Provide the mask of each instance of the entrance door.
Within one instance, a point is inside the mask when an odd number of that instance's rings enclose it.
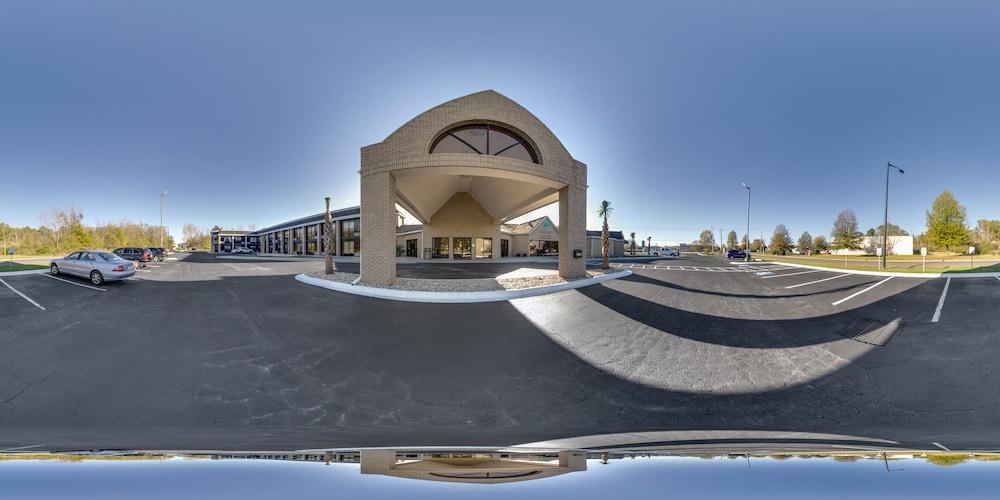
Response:
[[[417,257],[417,239],[406,239],[406,257]]]
[[[477,237],[475,240],[475,256],[477,259],[482,258],[493,258],[492,238],[485,238]]]
[[[501,239],[501,257],[508,257],[509,255],[509,240],[507,239]]]
[[[472,239],[467,237],[455,237],[453,240],[453,259],[470,259],[472,256]]]

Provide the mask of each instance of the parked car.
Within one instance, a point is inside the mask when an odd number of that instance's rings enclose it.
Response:
[[[107,281],[113,281],[123,279],[135,274],[135,268],[133,263],[113,253],[96,250],[84,250],[74,252],[61,259],[54,259],[50,264],[50,273],[54,275],[65,274],[78,276],[86,278],[95,285],[101,285]]]
[[[664,256],[679,257],[679,251],[675,249],[667,248],[665,248],[660,251],[660,254]]]
[[[137,269],[145,263],[153,260],[153,253],[148,248],[134,247],[125,247],[123,248],[119,248],[111,252],[122,258],[133,262],[135,268]]]
[[[247,247],[234,247],[231,251],[231,253],[236,254],[248,254],[253,255],[257,252],[255,252],[251,249]]]
[[[167,255],[167,253],[165,249],[161,247],[150,247],[149,249],[153,256],[153,260],[160,262],[164,261]]]
[[[733,249],[728,251],[726,255],[728,259],[744,260],[748,258],[748,254],[743,250]]]

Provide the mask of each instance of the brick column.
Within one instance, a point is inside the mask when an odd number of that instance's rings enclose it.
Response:
[[[395,261],[395,180],[389,172],[381,172],[362,176],[361,182],[361,229],[363,236],[360,264],[361,282],[379,285],[388,286],[393,284],[396,276]]]
[[[586,238],[586,187],[568,186],[559,190],[559,273],[561,277],[568,279],[580,278],[586,276],[586,254],[585,250]],[[575,259],[573,255],[575,250],[583,251],[583,256]]]

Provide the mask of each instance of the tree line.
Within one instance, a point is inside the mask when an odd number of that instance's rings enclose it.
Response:
[[[963,252],[967,246],[976,246],[976,253],[992,253],[1000,251],[1000,219],[979,219],[974,227],[968,227],[965,209],[949,191],[944,191],[934,201],[926,213],[926,232],[914,236],[914,251],[926,246],[930,251]],[[794,242],[787,227],[783,223],[776,226],[767,245],[762,239],[753,239],[749,244],[751,252],[770,252],[776,254],[786,254],[795,249],[800,253],[814,253],[832,249],[863,250],[867,253],[874,254],[881,241],[881,236],[905,236],[910,235],[904,229],[890,222],[887,229],[880,225],[861,233],[854,210],[847,209],[840,212],[834,222],[828,241],[824,235],[813,236],[806,230]],[[716,244],[713,231],[706,229],[692,245],[698,245],[703,249],[722,248]],[[741,242],[737,243],[737,231],[730,231],[726,239],[725,248],[746,248],[748,236],[744,234]],[[892,239],[887,241],[888,251],[892,251]],[[866,240],[865,236],[874,237]]]
[[[15,227],[0,221],[0,244],[5,250],[14,247],[17,255],[61,255],[76,250],[89,248],[112,250],[116,248],[133,246],[138,247],[160,246],[160,226],[123,220],[119,222],[102,223],[92,226],[84,225],[84,213],[74,207],[67,210],[54,210],[41,217],[41,224],[36,227],[27,226]],[[172,247],[174,242],[169,234],[163,233],[163,246]]]

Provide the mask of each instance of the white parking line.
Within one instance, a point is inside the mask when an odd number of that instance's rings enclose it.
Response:
[[[2,283],[10,289],[35,306],[40,309],[44,311],[45,308],[21,292],[17,290],[10,285],[2,279],[0,279],[0,283]]]
[[[154,268],[158,268],[162,266],[158,265],[147,265],[146,267]]]
[[[827,281],[850,275],[851,274],[842,274],[835,276],[813,281],[789,286],[786,286],[785,289],[790,289],[799,287],[813,284]]]
[[[950,284],[951,279],[950,277],[946,279],[946,282],[932,318],[932,322],[938,322],[942,311],[948,289]]]
[[[100,288],[75,282],[54,276],[50,274],[40,274],[43,276],[64,282],[70,284],[87,288],[103,292],[107,290]]]
[[[806,271],[784,274],[779,274],[771,276],[767,276],[761,279],[777,278],[789,276],[793,276],[812,273],[821,272],[820,270],[810,270]]]
[[[831,304],[835,306],[847,301],[872,289],[892,279],[891,276],[849,296],[837,301]]]

